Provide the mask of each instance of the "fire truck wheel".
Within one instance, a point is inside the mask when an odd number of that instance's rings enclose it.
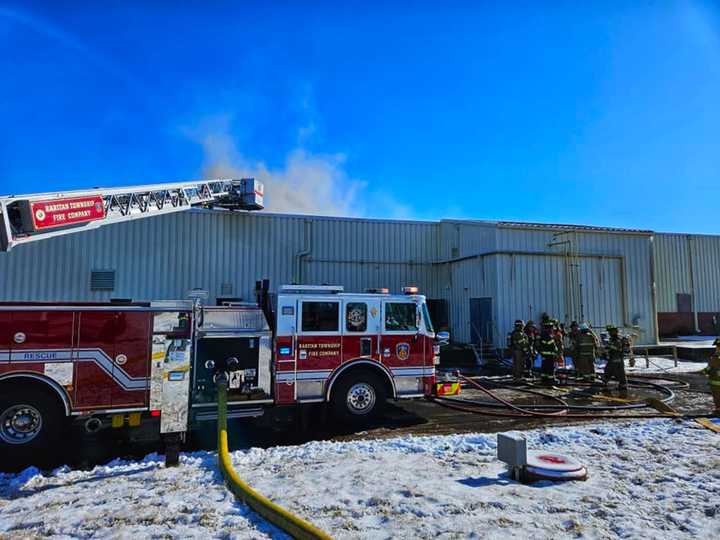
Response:
[[[44,465],[57,449],[64,417],[56,399],[43,391],[3,387],[0,391],[0,448],[4,456],[8,456],[12,462],[22,466],[29,465]]]
[[[334,415],[340,420],[352,423],[359,424],[368,422],[376,417],[382,409],[387,398],[386,390],[382,380],[374,373],[367,371],[359,371],[344,376],[333,390],[331,398],[331,405]]]

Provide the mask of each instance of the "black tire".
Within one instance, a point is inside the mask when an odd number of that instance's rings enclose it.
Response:
[[[387,394],[385,385],[378,375],[370,371],[363,370],[353,372],[342,377],[333,387],[331,398],[331,407],[335,418],[339,421],[355,425],[366,424],[378,417],[385,405]]]
[[[7,457],[7,461],[1,466],[15,469],[33,465],[41,467],[54,465],[55,457],[59,455],[59,442],[66,419],[58,399],[42,389],[13,388],[4,384],[0,389],[0,454]]]

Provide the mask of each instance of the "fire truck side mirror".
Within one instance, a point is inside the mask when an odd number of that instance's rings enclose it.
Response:
[[[441,342],[446,343],[448,343],[450,339],[450,335],[448,331],[441,331],[436,333],[436,339]]]

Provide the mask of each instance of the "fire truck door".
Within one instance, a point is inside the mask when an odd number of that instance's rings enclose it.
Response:
[[[86,311],[78,313],[79,334],[76,352],[76,377],[77,381],[75,395],[77,406],[81,408],[114,407],[138,407],[147,405],[150,361],[149,357],[150,317],[148,312],[101,311]]]
[[[112,394],[117,383],[113,376],[113,369],[116,311],[85,311],[76,313],[76,325],[78,325],[78,337],[76,347],[74,351],[75,361],[75,406],[80,409],[95,408],[106,408],[112,406]]]
[[[381,331],[381,302],[377,299],[345,300],[343,311],[343,338],[342,347],[343,361],[348,361],[361,357],[379,360],[381,356],[379,348],[379,342]]]
[[[72,346],[73,324],[73,313],[62,311],[16,311],[9,314],[10,323],[6,328],[9,335],[9,349],[7,369],[11,371],[29,371],[41,373],[57,382],[65,388],[71,389],[73,384]]]
[[[341,299],[318,298],[299,301],[298,327],[296,353],[297,362],[296,367],[296,394],[298,399],[318,399],[322,397],[324,385],[332,370],[339,366],[342,360],[342,334],[340,330],[340,324],[342,304]]]
[[[383,364],[391,370],[395,379],[398,394],[414,394],[422,392],[422,381],[425,352],[425,339],[419,333],[419,312],[416,303],[410,300],[383,300],[382,321],[383,329],[380,346]]]
[[[0,363],[5,362],[9,362],[9,358],[11,338],[10,327],[11,316],[10,312],[4,312],[0,311]]]
[[[115,324],[115,354],[113,364],[113,378],[120,383],[113,387],[112,400],[113,407],[131,407],[144,406],[148,405],[149,380],[151,363],[150,342],[152,327],[152,313],[140,311],[122,311],[117,313]]]

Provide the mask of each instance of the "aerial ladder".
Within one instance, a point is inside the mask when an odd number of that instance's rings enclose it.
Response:
[[[8,251],[16,246],[39,240],[97,228],[105,225],[188,210],[194,207],[213,207],[231,210],[260,210],[264,208],[263,200],[264,188],[262,183],[252,178],[238,179],[216,179],[122,187],[104,188],[24,195],[0,196],[0,251]]]

